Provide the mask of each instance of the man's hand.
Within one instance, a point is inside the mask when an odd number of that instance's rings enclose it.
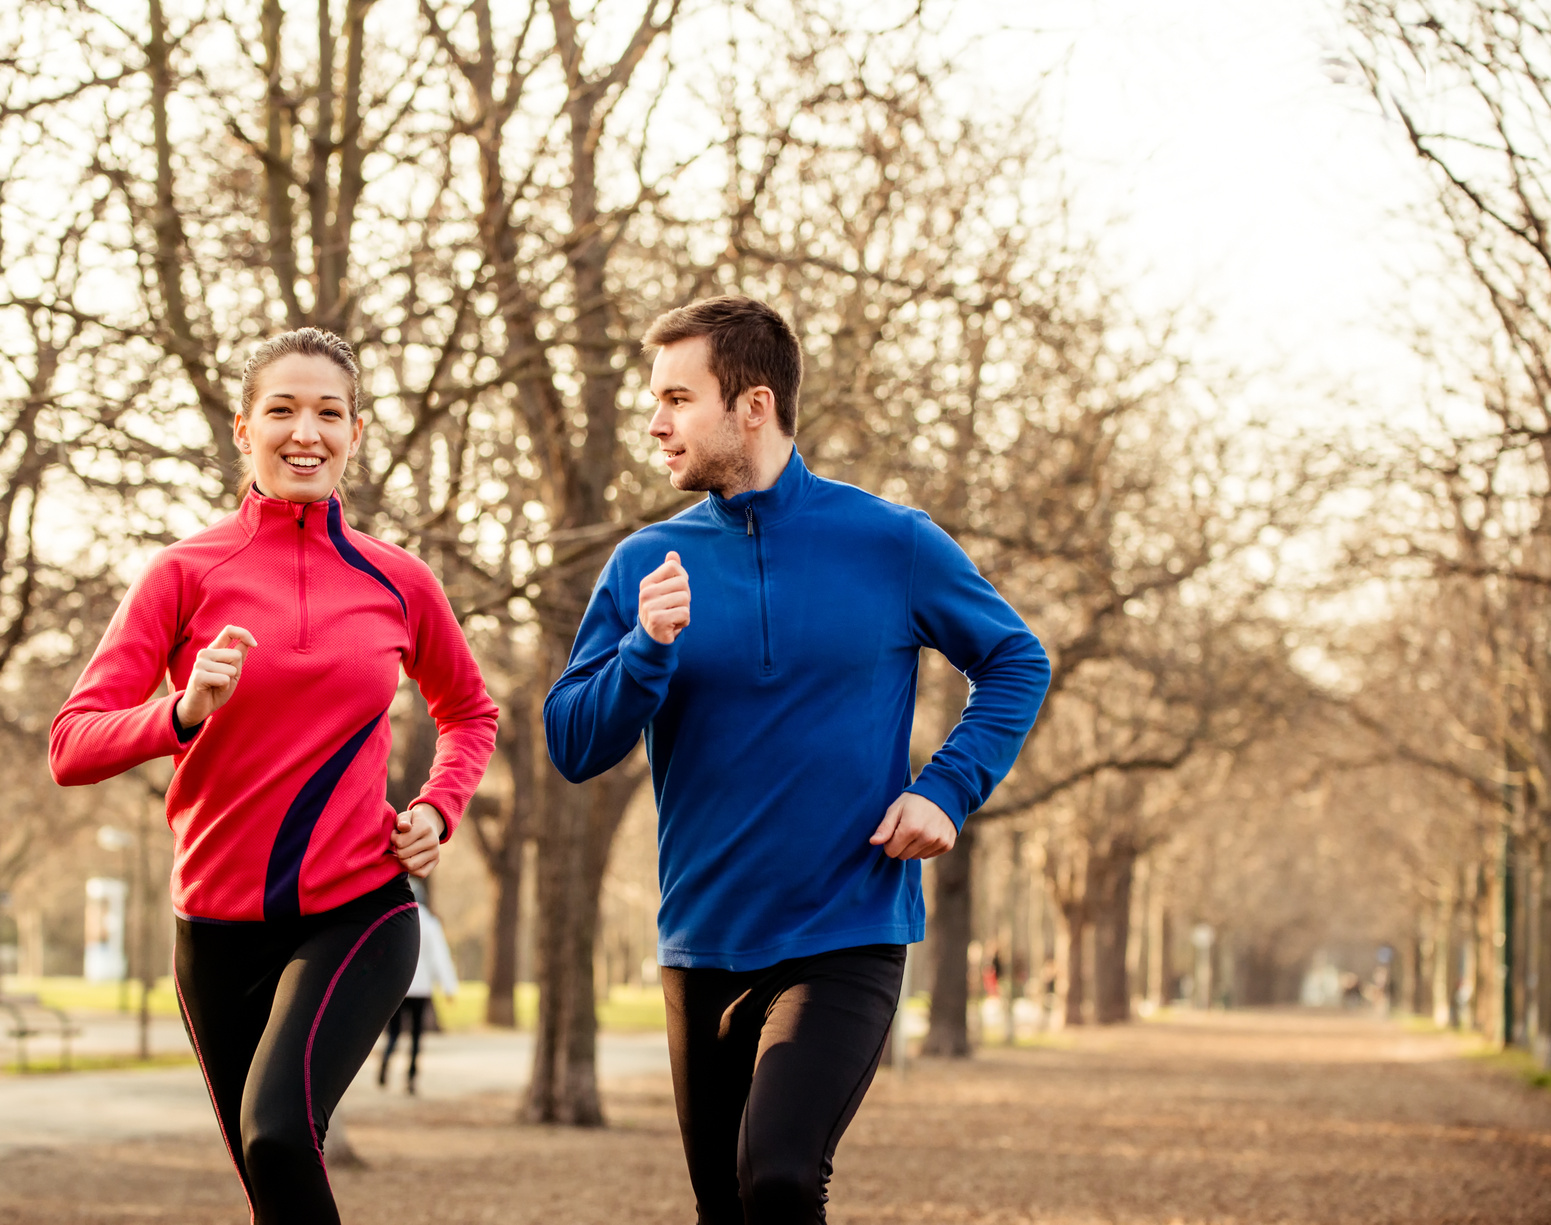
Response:
[[[441,836],[445,828],[442,816],[434,807],[423,803],[414,805],[408,812],[398,814],[390,841],[393,853],[407,872],[419,878],[427,877],[439,861]]]
[[[942,809],[930,800],[911,792],[905,792],[888,808],[882,821],[869,840],[872,845],[881,845],[888,856],[898,859],[928,859],[952,850],[957,838],[957,830],[952,821]]]
[[[223,628],[210,645],[197,653],[185,691],[175,707],[175,715],[182,728],[189,729],[200,723],[229,699],[235,691],[247,652],[257,646],[255,637],[245,628],[229,625]]]
[[[664,563],[645,577],[640,584],[638,612],[640,623],[650,637],[664,645],[672,643],[690,620],[690,593],[688,577],[677,552],[670,551],[666,555]]]

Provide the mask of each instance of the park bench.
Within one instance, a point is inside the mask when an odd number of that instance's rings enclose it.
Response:
[[[33,1037],[52,1037],[58,1040],[60,1047],[60,1067],[66,1069],[70,1067],[70,1040],[81,1032],[63,1009],[42,1004],[36,996],[0,996],[0,1010],[10,1019],[7,1035],[16,1041],[18,1070],[27,1071],[27,1039]]]

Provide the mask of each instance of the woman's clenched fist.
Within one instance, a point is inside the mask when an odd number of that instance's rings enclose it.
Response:
[[[185,729],[196,726],[227,701],[235,691],[246,654],[258,645],[252,634],[242,627],[228,625],[222,629],[209,646],[198,652],[185,690],[175,709],[177,721]]]

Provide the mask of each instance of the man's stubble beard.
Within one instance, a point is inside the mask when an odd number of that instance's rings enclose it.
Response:
[[[672,484],[681,491],[712,491],[724,497],[731,497],[754,487],[755,468],[734,414],[724,413],[723,427],[702,446],[701,453]]]

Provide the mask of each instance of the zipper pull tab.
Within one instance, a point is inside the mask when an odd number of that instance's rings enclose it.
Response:
[[[752,507],[746,507],[747,536],[753,537],[754,533],[754,519]]]

